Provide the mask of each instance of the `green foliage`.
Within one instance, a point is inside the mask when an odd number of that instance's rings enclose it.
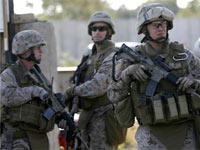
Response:
[[[61,52],[60,51],[61,54],[58,53],[58,66],[62,67],[66,67],[66,66],[70,67],[73,66],[77,66],[79,64],[79,60],[75,59],[69,52],[63,52],[65,53]]]
[[[112,12],[112,9],[111,9],[106,1],[96,0],[43,0],[43,4],[44,12],[43,16],[40,15],[40,17],[44,17],[42,18],[48,17],[48,19],[58,20],[61,19],[66,18],[66,17],[70,19],[77,19],[81,20],[85,19],[89,19],[90,15],[97,11],[105,11]]]
[[[117,10],[113,10],[106,1],[107,0],[41,0],[43,1],[43,5],[44,13],[37,16],[37,18],[44,20],[60,20],[65,18],[72,19],[84,20],[88,20],[91,15],[92,14],[97,11],[106,11],[111,14],[114,18],[124,18],[122,19],[131,18],[135,18],[139,9],[139,6],[137,9],[133,10],[129,10],[123,5]],[[177,5],[176,0],[149,0],[143,4],[154,3],[160,3],[164,4],[167,8],[171,9],[175,14],[175,15],[183,17],[198,16],[196,17],[200,16],[200,0],[193,0],[189,3],[188,7],[184,9],[180,9]],[[28,3],[27,7],[32,7],[31,3]]]
[[[116,12],[116,16],[119,18],[127,19],[128,18],[136,18],[138,9],[132,10],[128,10],[123,4]]]
[[[192,1],[191,1],[185,9],[181,9],[177,15],[179,17],[192,17],[190,16],[195,17],[200,17],[200,0],[194,0]]]

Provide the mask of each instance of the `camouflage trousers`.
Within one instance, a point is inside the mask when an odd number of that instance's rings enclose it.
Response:
[[[147,126],[139,126],[135,136],[135,138],[138,144],[138,150],[167,150],[167,149],[154,135],[150,133],[150,131]],[[189,124],[189,125],[186,137],[184,143],[184,148],[183,146],[182,150],[194,150],[196,149],[195,138],[194,128],[193,128],[192,124]]]
[[[28,139],[20,139],[12,140],[14,141],[10,144],[12,145],[8,145],[7,143],[7,139],[5,135],[3,133],[0,138],[0,149],[3,150],[8,150],[8,146],[11,146],[12,150],[31,150],[30,146],[28,142]]]
[[[105,120],[105,113],[106,109],[103,111],[97,109],[91,119],[86,130],[83,130],[83,133],[84,139],[87,143],[90,149],[91,150],[117,150],[117,147],[112,146],[108,144],[107,140]]]

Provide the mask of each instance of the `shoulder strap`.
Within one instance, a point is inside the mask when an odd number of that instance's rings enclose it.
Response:
[[[24,76],[22,75],[23,71],[21,71],[20,67],[16,64],[14,64],[9,67],[12,71],[15,76],[17,82],[19,85],[21,81],[20,77]]]
[[[139,45],[135,46],[134,50],[138,52],[144,51],[144,45]]]
[[[185,50],[184,45],[177,42],[171,42],[169,45],[171,50],[171,54],[170,54],[173,59],[175,58],[177,59],[176,62],[180,61],[179,62],[181,63],[183,72],[187,72],[187,67],[188,69],[186,61],[181,61],[185,59],[184,58],[188,56],[188,55]],[[187,60],[186,58],[185,60]]]
[[[6,69],[12,66],[13,65],[15,64],[12,62],[5,64],[1,67],[3,68],[0,68],[0,74]]]
[[[177,51],[181,52],[185,52],[184,45],[177,42],[171,42],[169,45],[171,49],[177,50]]]
[[[72,77],[72,82],[77,85],[78,85],[80,78],[82,72],[83,74],[83,70],[84,72],[88,67],[87,63],[86,62],[88,59],[91,53],[91,51],[85,55],[84,54],[81,60],[81,62],[77,67],[77,68]]]

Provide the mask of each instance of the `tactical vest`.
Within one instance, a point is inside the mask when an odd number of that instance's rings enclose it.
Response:
[[[98,70],[99,68],[102,64],[103,60],[113,52],[116,51],[116,48],[115,48],[113,43],[109,41],[105,41],[104,45],[102,46],[106,48],[101,49],[101,51],[93,55],[90,55],[86,61],[82,63],[82,64],[79,69],[83,70],[81,73],[81,80],[80,78],[81,83],[83,83],[92,79]],[[101,106],[106,105],[111,103],[107,96],[106,92],[105,94],[99,97],[95,98],[95,100],[93,100],[85,98],[83,99],[82,97],[81,100],[80,106],[82,109],[91,108],[97,108]]]
[[[131,85],[131,95],[136,116],[139,121],[139,123],[145,125],[168,124],[174,124],[182,122],[191,119],[191,116],[189,112],[188,101],[188,97],[185,93],[181,93],[177,91],[177,87],[172,84],[166,79],[161,79],[157,88],[154,96],[153,97],[149,97],[145,96],[145,92],[148,84],[149,84],[149,80],[146,81],[141,84],[137,82]],[[178,77],[180,77],[188,75],[188,71],[186,65],[186,60],[180,61],[175,61],[173,60],[173,56],[177,57],[179,53],[183,53],[185,52],[183,46],[177,43],[170,43],[169,48],[170,46],[170,51],[164,62],[173,68],[174,69],[170,72],[172,73]],[[140,46],[136,48],[136,50],[141,52],[143,55],[147,55],[144,53],[144,46]]]
[[[159,83],[154,96],[149,98],[145,96],[145,91],[149,82],[148,80],[142,83],[136,82],[132,83],[130,87],[130,92],[131,96],[119,102],[115,110],[117,118],[122,126],[127,127],[131,127],[134,123],[134,118],[136,117],[140,125],[146,125],[151,134],[155,136],[166,148],[170,150],[177,149],[182,149],[184,145],[184,141],[188,130],[188,126],[190,123],[193,127],[192,118],[197,123],[195,131],[198,138],[200,134],[199,124],[199,119],[194,119],[191,111],[200,111],[200,99],[192,95],[187,94],[178,92],[176,87],[170,83],[166,79],[162,79]],[[178,61],[173,61],[173,55],[177,58],[179,57],[178,53],[185,53],[183,45],[176,43],[169,43],[170,53],[166,57],[164,62],[169,65],[173,68],[172,73],[179,77],[188,75],[187,65],[186,60]],[[140,52],[145,56],[149,56],[144,52],[145,46],[146,45],[141,45],[134,49]],[[197,142],[200,141],[196,138]],[[149,135],[146,136],[149,137]]]
[[[39,133],[45,133],[49,131],[53,130],[55,122],[55,116],[53,117],[48,121],[42,116],[43,112],[47,109],[47,105],[41,102],[42,101],[38,98],[33,98],[32,100],[26,103],[19,106],[13,107],[3,107],[3,114],[6,114],[4,119],[3,122],[6,122],[15,126],[17,126],[22,129],[25,130],[33,131]],[[25,75],[20,64],[16,64],[10,67],[10,68],[15,76],[18,86],[22,88],[25,87],[36,85],[39,86],[39,84],[32,78],[28,75]]]

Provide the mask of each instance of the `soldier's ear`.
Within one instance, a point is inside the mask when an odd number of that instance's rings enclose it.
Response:
[[[142,28],[141,32],[144,34],[148,33],[147,32],[147,26],[146,26]]]
[[[31,52],[30,48],[29,50],[28,50],[22,54],[21,53],[20,57],[25,58],[29,57]]]
[[[112,31],[110,27],[108,31],[110,36],[111,34],[112,36]]]

